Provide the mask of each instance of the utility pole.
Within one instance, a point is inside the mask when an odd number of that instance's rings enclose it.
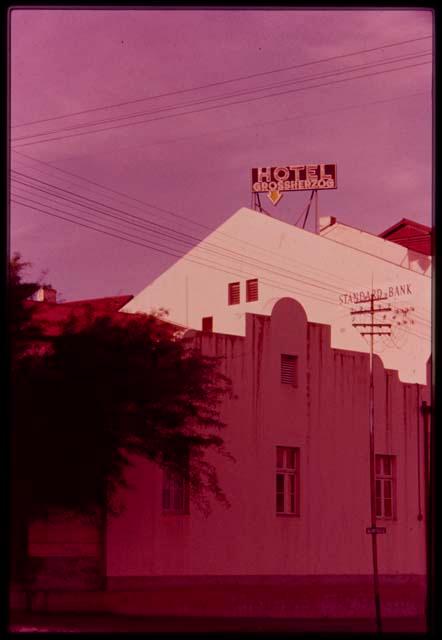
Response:
[[[432,487],[432,476],[431,451],[432,430],[430,426],[432,414],[432,406],[425,401],[422,401],[421,410],[423,416],[424,428],[424,459],[425,481],[425,513],[426,535],[426,554],[427,576],[426,613],[427,627],[431,630],[431,625],[434,619],[434,608],[433,595],[434,585],[433,558],[434,550],[433,529],[434,523]]]
[[[373,347],[375,335],[391,335],[391,331],[386,331],[385,328],[391,329],[391,324],[387,323],[375,323],[375,313],[391,311],[391,306],[374,309],[374,302],[382,301],[387,299],[387,297],[382,297],[376,298],[373,292],[373,284],[372,290],[369,300],[370,305],[369,309],[360,309],[351,312],[351,315],[370,314],[370,322],[364,323],[353,323],[353,326],[362,328],[361,335],[370,337],[370,353],[369,364],[370,372],[369,395],[369,440],[370,462],[370,501],[371,527],[366,531],[372,536],[372,551],[374,594],[376,625],[377,632],[382,632],[382,623],[379,584],[377,544],[377,535],[380,533],[385,533],[385,529],[376,528],[376,498],[375,465],[374,424],[374,387],[373,364]]]

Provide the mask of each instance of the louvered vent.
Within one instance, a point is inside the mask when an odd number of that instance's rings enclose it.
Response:
[[[228,288],[228,303],[229,305],[238,304],[240,303],[240,283],[238,282],[232,282],[234,283],[229,283]]]
[[[257,301],[258,299],[258,279],[252,279],[246,281],[246,301],[248,302]]]
[[[281,382],[285,384],[289,384],[293,386],[297,386],[297,356],[285,354],[281,354]]]

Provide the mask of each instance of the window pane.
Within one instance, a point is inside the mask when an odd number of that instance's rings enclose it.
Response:
[[[391,457],[389,456],[385,456],[383,457],[384,469],[384,475],[391,475]]]
[[[295,450],[292,448],[290,448],[286,450],[286,464],[287,468],[294,469],[295,467]]]
[[[381,498],[381,482],[380,480],[376,480],[376,498]]]
[[[382,517],[382,502],[380,498],[376,498],[376,516],[378,517]]]
[[[277,466],[278,468],[282,468],[284,465],[284,459],[283,461],[284,455],[284,449],[281,447],[277,447]]]
[[[392,497],[392,490],[391,481],[387,480],[385,481],[384,482],[384,497],[387,499],[391,499]]]
[[[295,513],[295,478],[294,474],[290,474],[288,477],[289,483],[289,506],[290,504],[289,510],[291,513]]]
[[[381,456],[377,455],[376,456],[376,475],[380,475],[381,473]]]
[[[284,493],[284,475],[282,474],[277,474],[276,479],[276,491],[279,493]]]
[[[295,513],[295,498],[294,494],[291,494],[290,497],[290,511],[291,513]]]
[[[276,498],[276,511],[282,513],[284,512],[284,494],[277,493]]]
[[[295,478],[294,474],[290,474],[289,476],[288,474],[289,486],[289,491],[292,495],[294,493],[295,487]]]
[[[385,517],[392,517],[392,503],[391,499],[386,499],[384,502],[384,513]]]

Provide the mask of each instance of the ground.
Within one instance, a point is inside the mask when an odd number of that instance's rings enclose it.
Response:
[[[360,619],[323,619],[317,620],[301,619],[250,618],[148,617],[136,617],[111,615],[85,614],[51,614],[12,612],[9,621],[9,631],[14,633],[39,632],[193,632],[275,632],[348,632],[352,633],[367,632],[375,632],[374,620]],[[412,618],[386,619],[383,624],[383,631],[401,633],[425,633],[425,623],[422,619]]]

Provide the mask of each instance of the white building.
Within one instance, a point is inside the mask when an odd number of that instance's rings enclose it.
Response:
[[[391,336],[379,336],[375,338],[374,350],[381,358],[386,368],[398,370],[402,382],[426,383],[426,368],[431,349],[431,257],[401,245],[389,228],[387,240],[336,222],[334,218],[322,218],[322,228],[318,235],[246,208],[241,208],[203,241],[197,245],[130,301],[122,310],[128,312],[150,312],[154,309],[166,308],[171,321],[186,327],[244,336],[246,312],[270,315],[276,301],[285,296],[297,299],[304,306],[309,321],[330,324],[332,329],[331,347],[367,352],[369,348],[368,342],[352,324],[358,318],[359,323],[370,320],[369,316],[351,314],[352,310],[367,308],[366,299],[372,289],[385,300],[375,304],[390,309],[375,315],[375,322],[391,325]],[[416,226],[421,228],[419,239],[430,235],[421,224]],[[404,236],[412,241],[417,237],[409,234]],[[381,327],[380,331],[390,331],[389,327]]]
[[[371,498],[369,442],[369,371],[368,344],[351,322],[354,317],[363,325],[364,314],[351,315],[351,309],[365,308],[372,288],[385,300],[375,303],[392,309],[375,314],[378,324],[391,325],[392,335],[376,339],[373,369],[375,444],[374,452],[375,520],[385,534],[378,536],[378,558],[383,617],[424,617],[426,590],[426,538],[429,426],[422,409],[431,404],[430,357],[431,262],[427,228],[409,231],[413,223],[404,220],[377,237],[325,218],[318,236],[244,207],[133,299],[127,300],[121,310],[133,312],[167,308],[171,322],[197,330],[186,334],[201,353],[219,358],[222,372],[232,381],[234,396],[224,398],[219,414],[226,427],[223,438],[232,460],[207,452],[232,507],[215,504],[208,518],[189,500],[185,482],[142,458],[126,470],[129,490],[121,489],[122,515],[108,519],[98,545],[98,532],[66,527],[52,535],[82,537],[95,564],[100,560],[104,590],[41,589],[39,608],[54,610],[83,610],[142,615],[172,615],[370,618],[374,613],[371,544],[369,536]],[[414,243],[418,235],[419,253],[402,245]],[[47,540],[46,527],[33,532]],[[64,543],[63,554],[72,556],[72,547]]]

